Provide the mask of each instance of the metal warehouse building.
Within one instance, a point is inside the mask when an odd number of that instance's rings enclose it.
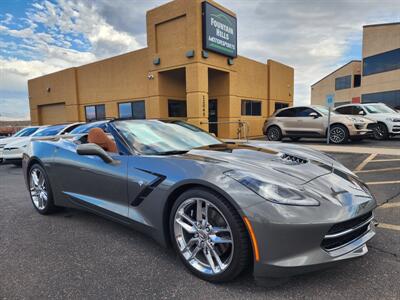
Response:
[[[175,0],[147,12],[147,48],[142,49],[93,63],[64,70],[37,78],[28,81],[31,118],[33,124],[49,124],[78,121],[88,121],[114,117],[129,118],[168,119],[172,118],[183,119],[225,138],[238,137],[238,129],[242,127],[238,121],[248,124],[249,136],[262,135],[262,127],[264,120],[278,108],[293,104],[294,69],[290,67],[272,60],[262,63],[237,55],[237,21],[234,13],[212,1],[188,0]]]
[[[400,23],[368,25],[363,27],[362,61],[356,60],[350,62],[323,78],[319,81],[311,86],[311,103],[325,105],[327,95],[334,95],[335,103],[336,106],[349,103],[361,103],[382,102],[392,107],[396,108],[400,107]]]

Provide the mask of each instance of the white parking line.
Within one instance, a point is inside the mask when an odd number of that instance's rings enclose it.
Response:
[[[399,225],[395,225],[383,223],[379,223],[378,227],[381,228],[393,230],[398,231],[400,231],[400,227]]]
[[[361,170],[356,170],[355,173],[362,173],[379,172],[384,172],[395,171],[400,170],[400,167],[396,167],[392,168],[387,168],[375,169],[363,170],[359,169]]]
[[[400,202],[395,202],[397,203],[386,203],[378,207],[379,208],[385,209],[392,208],[400,208]]]
[[[386,181],[370,182],[366,182],[367,185],[376,185],[391,184],[400,184],[400,180],[396,180],[398,181]]]

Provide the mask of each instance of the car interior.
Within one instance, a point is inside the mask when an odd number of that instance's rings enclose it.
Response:
[[[111,138],[100,128],[92,128],[89,132],[87,136],[87,142],[96,144],[106,151],[107,152],[118,153],[117,147],[115,141]]]

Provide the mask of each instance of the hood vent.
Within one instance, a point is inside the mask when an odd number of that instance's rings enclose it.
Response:
[[[295,165],[304,164],[308,163],[308,160],[303,158],[298,157],[294,155],[284,153],[280,153],[282,154],[279,154],[280,158],[286,163],[291,165]]]

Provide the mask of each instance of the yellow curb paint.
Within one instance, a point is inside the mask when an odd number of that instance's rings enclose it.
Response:
[[[367,164],[377,156],[377,153],[374,153],[369,156],[355,168],[355,172],[361,171]]]
[[[397,159],[377,159],[370,161],[371,163],[376,162],[389,162],[396,161],[400,161],[400,157],[399,159],[395,158]]]
[[[379,223],[378,228],[390,229],[391,230],[400,231],[400,225],[396,225],[381,223]]]

